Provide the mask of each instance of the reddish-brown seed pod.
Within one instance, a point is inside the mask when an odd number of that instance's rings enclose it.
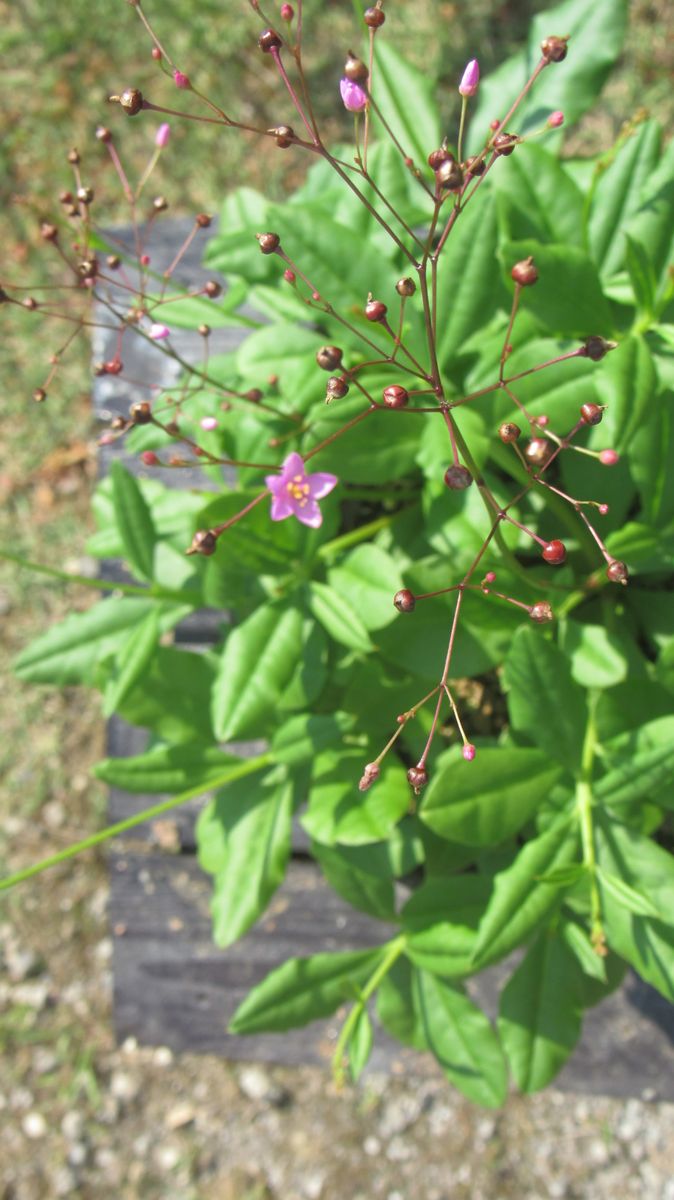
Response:
[[[606,574],[608,579],[612,582],[626,585],[629,578],[629,574],[628,569],[625,563],[619,560],[612,560],[607,567]]]
[[[581,405],[580,412],[581,420],[586,424],[592,426],[598,425],[601,421],[603,416],[603,408],[593,402],[588,402]]]
[[[71,192],[67,190],[62,190],[59,195],[59,200],[61,204],[66,205],[72,204],[73,200],[73,196]]]
[[[382,26],[386,19],[385,14],[381,8],[374,6],[366,9],[364,13],[364,21],[369,28],[376,29]]]
[[[250,388],[245,394],[246,398],[253,403],[258,403],[262,400],[263,396],[263,392],[258,388]]]
[[[77,149],[73,147],[67,154],[67,161],[72,165],[78,165],[80,162],[80,155]]]
[[[334,371],[341,365],[343,354],[342,348],[332,345],[324,345],[317,350],[316,355],[316,362],[321,369],[328,371]]]
[[[598,335],[591,335],[585,340],[583,348],[583,353],[593,361],[599,361],[610,351],[616,348],[617,343],[609,341]]]
[[[275,136],[278,148],[288,148],[292,143],[295,137],[294,129],[288,125],[280,125],[266,131]]]
[[[123,370],[123,362],[118,357],[105,362],[104,365],[106,374],[115,375],[119,375]]]
[[[543,547],[542,556],[546,562],[552,565],[558,565],[564,562],[566,557],[566,549],[562,541],[556,539],[549,542]]]
[[[205,323],[198,326],[198,332],[201,336],[205,338],[209,337],[211,331],[211,327]]]
[[[200,213],[196,215],[195,220],[196,225],[200,228],[209,228],[212,222],[212,217],[208,214],[204,213]]]
[[[278,234],[274,232],[264,232],[266,233],[256,234],[260,249],[263,254],[271,254],[275,252],[280,245],[280,238]]]
[[[136,88],[127,88],[122,92],[118,98],[119,103],[127,116],[135,116],[143,107],[143,96],[141,91]]]
[[[459,464],[452,464],[446,470],[444,476],[444,482],[446,486],[452,490],[464,490],[470,486],[473,481],[472,475],[468,469]]]
[[[282,38],[272,29],[265,29],[258,39],[259,48],[265,53],[269,53],[274,49],[279,49],[282,44]]]
[[[544,57],[548,63],[552,62],[557,63],[564,60],[568,51],[568,37],[548,36],[541,43],[541,50]]]
[[[106,257],[106,264],[109,269],[114,270],[118,269],[121,264],[121,258],[117,255],[113,254]]]
[[[414,766],[407,771],[407,778],[415,793],[418,795],[422,788],[427,785],[429,777],[425,768]]]
[[[42,388],[36,388],[33,393],[33,400],[37,403],[42,403],[46,400],[47,396],[47,392]]]
[[[365,315],[367,319],[373,322],[378,322],[385,319],[387,312],[387,306],[381,301],[370,298],[365,307]]]
[[[93,188],[87,186],[83,186],[77,189],[76,196],[78,202],[87,206],[93,202],[94,196]]]
[[[506,445],[517,441],[521,434],[521,430],[519,426],[513,422],[503,422],[499,428],[499,437]]]
[[[168,203],[167,199],[163,196],[158,196],[153,199],[152,205],[154,212],[160,212],[165,211],[168,207]]]
[[[96,277],[98,273],[98,264],[96,258],[92,256],[92,258],[81,260],[77,265],[77,269],[78,273],[82,279],[92,279]]]
[[[328,381],[326,387],[326,402],[330,402],[333,399],[341,399],[349,392],[349,386],[345,378],[341,376],[332,376]]]
[[[446,147],[442,146],[429,153],[427,161],[429,166],[436,172],[444,162],[452,160],[453,156]]]
[[[471,176],[478,177],[484,173],[486,164],[484,158],[480,158],[479,156],[469,156],[462,165],[466,174]]]
[[[21,302],[22,306],[29,311],[33,311],[37,310],[39,306],[37,300],[33,297],[29,297],[24,298]]]
[[[504,131],[495,137],[492,144],[494,151],[501,156],[508,156],[513,153],[518,143],[518,138],[514,135],[508,133]]]
[[[416,599],[411,590],[405,588],[398,591],[393,598],[393,603],[397,610],[402,613],[409,613],[413,611],[416,605]]]
[[[222,288],[220,284],[215,281],[209,280],[204,286],[205,293],[211,298],[216,298],[222,293]]]
[[[132,404],[129,410],[129,419],[136,425],[151,423],[152,419],[152,412],[150,404],[146,401],[143,401]]]
[[[413,279],[409,277],[403,277],[396,282],[396,290],[400,296],[408,298],[414,294],[416,290],[416,285]]]
[[[46,241],[55,242],[58,238],[59,232],[57,226],[49,222],[46,221],[41,223],[40,231],[41,237]]]
[[[95,135],[98,140],[106,144],[112,142],[113,138],[112,132],[106,126],[98,126]]]
[[[405,388],[399,385],[389,385],[383,389],[382,396],[385,406],[390,409],[402,409],[409,403],[409,393]]]
[[[110,424],[112,431],[119,432],[125,429],[127,425],[126,419],[120,415],[113,418]]]
[[[435,172],[437,182],[440,187],[451,192],[459,191],[463,185],[464,181],[464,175],[462,167],[453,158],[449,158],[438,167]]]
[[[554,615],[550,604],[546,601],[541,600],[534,603],[529,610],[529,617],[536,623],[546,623],[554,619]]]
[[[343,70],[344,76],[352,82],[356,82],[361,84],[367,81],[369,73],[366,64],[351,51],[348,51]]]
[[[361,792],[368,790],[371,785],[380,777],[380,766],[376,763],[367,763],[363,770],[363,773],[358,785]]]
[[[538,279],[538,272],[531,255],[526,259],[520,261],[514,265],[511,271],[511,277],[520,287],[530,286],[534,285]]]
[[[540,437],[536,437],[530,439],[525,448],[525,456],[530,465],[535,466],[543,466],[548,460],[553,450],[552,444],[548,439]]]
[[[151,450],[147,450],[140,453],[141,461],[147,466],[155,466],[160,465],[160,461],[156,453]]]
[[[186,553],[187,555],[200,554],[206,556],[210,556],[215,552],[217,545],[217,535],[211,530],[198,530],[194,535],[192,542]]]

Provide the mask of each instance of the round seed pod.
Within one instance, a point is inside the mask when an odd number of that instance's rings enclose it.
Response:
[[[499,437],[506,445],[517,441],[521,434],[521,430],[519,426],[513,422],[503,422],[499,428]]]
[[[383,401],[386,407],[392,409],[400,409],[405,407],[409,401],[409,393],[405,388],[399,385],[388,385],[382,392]]]
[[[444,482],[446,486],[452,490],[465,490],[472,484],[473,480],[471,473],[467,468],[459,464],[452,464],[446,470],[444,476]]]
[[[536,623],[546,623],[554,619],[552,608],[547,601],[538,601],[533,604],[529,610],[529,617]]]
[[[260,249],[263,254],[271,254],[275,252],[280,245],[280,238],[278,234],[274,232],[267,232],[256,235]]]
[[[407,778],[415,793],[418,795],[422,788],[426,786],[430,777],[425,769],[414,765],[407,772]]]
[[[552,565],[558,565],[564,562],[566,557],[566,549],[562,541],[555,539],[546,544],[543,548],[542,555],[545,561]]]
[[[537,282],[539,275],[532,256],[517,263],[513,267],[511,271],[511,277],[521,287],[534,285]]]
[[[190,546],[186,553],[189,554],[200,554],[206,556],[210,556],[215,552],[217,545],[217,538],[215,534],[212,530],[198,530],[194,535]]]
[[[349,392],[349,385],[343,377],[333,376],[328,381],[326,388],[326,401],[328,402],[333,399],[341,399]]]
[[[381,321],[385,319],[387,312],[387,307],[382,301],[376,300],[370,298],[365,307],[365,315],[367,319],[373,322]]]
[[[617,560],[612,560],[607,567],[606,574],[608,579],[612,582],[626,585],[629,578],[628,568],[624,562]]]
[[[393,598],[394,605],[399,612],[404,613],[409,613],[413,611],[416,605],[416,599],[413,593],[408,589],[405,588],[398,591]]]
[[[134,424],[139,425],[150,423],[152,420],[152,412],[150,404],[146,401],[143,401],[132,404],[129,410],[129,418]]]
[[[557,63],[563,61],[566,57],[568,50],[568,39],[564,37],[551,36],[545,38],[541,43],[541,50],[548,63],[552,62]]]
[[[369,73],[366,64],[349,50],[344,66],[344,76],[352,82],[363,83],[367,81]]]
[[[581,420],[586,424],[592,426],[598,425],[601,421],[603,416],[603,409],[598,405],[591,402],[582,404],[580,410]]]
[[[552,444],[548,439],[541,437],[535,437],[530,439],[525,448],[525,456],[530,465],[539,467],[545,465],[552,453]]]
[[[279,49],[282,44],[282,38],[271,28],[263,31],[258,40],[258,45],[263,53],[269,53],[274,49]]]
[[[494,138],[493,143],[493,148],[496,153],[501,156],[508,156],[512,154],[518,143],[518,140],[516,136],[503,131]]]
[[[136,88],[128,88],[123,91],[119,97],[119,103],[127,116],[135,116],[143,108],[143,96],[141,91]]]
[[[332,345],[326,345],[319,348],[316,354],[316,360],[320,368],[327,371],[334,371],[341,365],[343,354],[342,348]]]
[[[382,26],[386,19],[385,14],[381,8],[374,6],[366,9],[364,13],[364,21],[369,28],[376,29]]]

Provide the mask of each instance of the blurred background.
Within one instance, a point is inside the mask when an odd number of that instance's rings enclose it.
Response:
[[[173,1058],[169,1051],[115,1046],[110,1014],[110,940],[106,924],[106,871],[103,856],[87,855],[9,893],[0,910],[0,1199],[39,1200],[54,1196],[220,1200],[445,1197],[637,1196],[674,1200],[672,1106],[567,1097],[551,1092],[532,1100],[514,1099],[503,1114],[484,1116],[437,1083],[370,1078],[357,1092],[337,1095],[322,1072],[231,1068],[215,1059]],[[95,189],[95,218],[102,225],[128,222],[120,188],[95,128],[108,123],[132,179],[142,169],[153,147],[155,119],[128,120],[106,97],[131,85],[155,100],[197,110],[158,70],[136,12],[125,0],[17,0],[0,4],[1,91],[4,126],[0,150],[0,284],[60,283],[64,274],[57,255],[39,236],[40,221],[58,217],[60,192],[74,185],[66,154],[75,145],[82,155],[84,181]],[[87,770],[102,753],[104,730],[97,699],[88,693],[24,686],[11,676],[10,660],[31,638],[71,610],[92,602],[88,591],[0,562],[0,650],[4,675],[0,707],[0,871],[5,874],[85,835],[105,823],[105,795]],[[88,575],[96,570],[85,549],[96,466],[88,345],[81,339],[60,368],[44,406],[31,400],[65,334],[40,315],[3,305],[0,344],[0,546],[37,562]],[[243,0],[147,0],[144,9],[178,65],[206,95],[244,121],[267,126],[290,119],[273,66],[255,47],[262,23]],[[467,59],[477,56],[484,75],[521,45],[531,14],[547,5],[520,0],[386,4],[385,36],[437,82],[448,133],[455,130],[457,83]],[[299,181],[306,166],[300,154],[279,152],[272,142],[249,137],[173,120],[171,140],[154,176],[150,194],[167,196],[170,217],[217,211],[228,186],[244,181],[280,196]],[[670,131],[674,122],[674,21],[670,0],[632,0],[626,50],[597,107],[572,133],[567,151],[582,154],[609,148],[623,122],[645,107]],[[361,51],[353,0],[305,4],[306,66],[320,119],[329,134],[348,133],[349,123],[335,100],[346,50]],[[278,4],[270,1],[266,16],[277,22]]]

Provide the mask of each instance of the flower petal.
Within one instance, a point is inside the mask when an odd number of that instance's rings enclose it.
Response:
[[[317,472],[307,477],[307,481],[309,485],[311,498],[315,500],[321,499],[329,494],[338,483],[338,477],[330,473],[324,472]]]
[[[296,452],[293,452],[287,456],[282,465],[282,478],[285,480],[293,476],[300,474],[304,480],[305,474],[305,469],[304,462],[300,454]]]
[[[286,492],[278,494],[272,494],[271,519],[275,521],[283,520],[293,515],[296,515],[292,504]]]
[[[311,499],[302,507],[294,509],[294,514],[300,522],[312,528],[318,528],[322,523],[323,518],[319,507],[315,500]]]

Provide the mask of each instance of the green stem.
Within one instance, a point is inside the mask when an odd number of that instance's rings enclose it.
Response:
[[[277,761],[270,751],[251,759],[243,761],[239,766],[232,767],[204,783],[150,807],[135,815],[103,829],[94,834],[39,862],[0,879],[0,891],[8,889],[13,886],[69,859],[86,850],[105,842],[149,820],[159,816],[212,790],[256,772]]]
[[[358,999],[352,1007],[342,1026],[336,1045],[332,1061],[333,1078],[339,1086],[344,1083],[344,1060],[347,1047],[358,1020],[369,999],[405,949],[406,935],[401,933],[384,946],[385,953],[379,964],[363,988]]]
[[[388,527],[400,513],[396,513],[383,516],[335,538],[324,544],[318,551],[318,557],[322,559],[331,559],[341,551],[368,539],[379,531]]]
[[[604,938],[601,916],[601,905],[597,879],[597,869],[592,811],[594,802],[592,787],[593,764],[597,745],[597,730],[595,716],[598,692],[592,691],[589,695],[589,713],[582,753],[580,778],[577,784],[576,791],[577,810],[581,835],[584,865],[590,878],[591,900],[591,939],[594,946],[604,945]]]
[[[125,595],[161,600],[171,600],[197,607],[202,604],[202,597],[197,593],[170,589],[154,583],[147,587],[133,585],[75,574],[28,560],[18,555],[0,548],[0,559],[14,562],[27,569],[74,584],[96,590],[116,592]]]

